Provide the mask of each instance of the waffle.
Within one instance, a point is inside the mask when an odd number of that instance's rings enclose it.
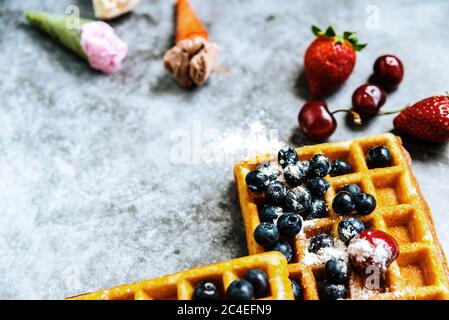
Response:
[[[198,267],[193,269],[162,277],[126,285],[122,285],[111,289],[85,294],[67,299],[70,300],[192,300],[193,292],[195,287],[199,282],[207,280],[214,281],[220,288],[220,296],[223,297],[225,290],[233,281],[243,277],[247,271],[257,268],[264,270],[268,276],[270,288],[269,293],[266,297],[261,298],[261,300],[289,300],[293,299],[293,294],[290,281],[288,277],[288,267],[287,262],[284,256],[277,252],[270,252],[262,254],[240,258],[207,266]]]
[[[349,280],[348,299],[449,299],[448,268],[446,260],[436,235],[430,211],[411,170],[411,162],[408,153],[402,146],[400,138],[392,134],[385,134],[376,136],[363,138],[348,142],[328,143],[297,148],[299,160],[308,160],[315,154],[321,153],[327,155],[330,160],[339,159],[345,160],[352,166],[353,172],[349,174],[335,177],[326,176],[331,185],[324,198],[330,210],[327,218],[311,220],[303,222],[303,231],[290,242],[293,250],[293,257],[289,267],[290,277],[297,280],[302,286],[305,300],[318,300],[317,283],[324,278],[323,263],[307,259],[307,239],[317,234],[326,233],[338,239],[337,225],[342,218],[332,210],[332,201],[340,187],[351,183],[358,184],[364,192],[375,196],[377,203],[376,211],[367,216],[356,216],[369,226],[387,232],[395,238],[400,246],[400,255],[389,267],[383,280],[381,290],[368,290],[361,277],[352,272]],[[235,166],[234,173],[241,206],[249,254],[257,254],[267,251],[256,243],[253,234],[260,221],[258,210],[265,202],[263,193],[256,193],[248,190],[245,178],[248,172],[256,168],[260,163],[277,160],[275,155],[264,155],[239,163]],[[376,145],[385,145],[390,151],[393,159],[391,167],[373,169],[369,169],[365,160],[369,149]]]

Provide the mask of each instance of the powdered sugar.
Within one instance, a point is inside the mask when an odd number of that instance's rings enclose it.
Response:
[[[281,176],[282,174],[282,167],[278,164],[274,162],[270,162],[269,164],[264,165],[260,167],[260,171],[266,175],[269,176]]]
[[[370,264],[380,267],[383,272],[386,271],[387,266],[388,262],[391,257],[391,252],[389,248],[383,240],[379,239],[373,239],[371,244],[367,239],[358,238],[360,239],[353,240],[348,247],[348,253],[354,261],[361,264],[365,264],[367,261]]]
[[[313,265],[318,264],[318,265],[326,263],[329,259],[340,259],[346,262],[348,261],[348,257],[347,248],[345,244],[339,239],[334,239],[334,246],[320,249],[317,253],[313,253],[308,251],[308,241],[304,251],[303,260],[302,260],[305,265]]]

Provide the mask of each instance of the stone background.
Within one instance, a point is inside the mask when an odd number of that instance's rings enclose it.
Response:
[[[398,91],[390,95],[385,108],[396,108],[449,89],[449,73],[447,33],[449,1],[323,1],[191,0],[210,29],[211,38],[222,46],[222,65],[230,70],[228,74],[217,74],[205,87],[184,91],[164,72],[161,60],[164,53],[173,43],[173,7],[171,1],[144,0],[134,13],[113,21],[117,33],[130,44],[129,57],[122,71],[112,76],[101,75],[24,22],[21,16],[23,9],[37,9],[63,13],[70,2],[79,6],[84,17],[92,17],[91,1],[24,1],[2,0],[0,4],[0,195],[0,299],[62,298],[88,291],[158,276],[196,266],[246,255],[244,234],[232,176],[232,161],[205,163],[213,157],[235,155],[249,136],[265,134],[271,129],[279,134],[276,139],[258,141],[257,146],[307,142],[297,131],[297,112],[307,97],[302,74],[303,52],[312,39],[310,24],[335,25],[338,31],[354,30],[370,45],[359,54],[355,71],[344,87],[327,101],[333,108],[349,106],[352,90],[368,79],[375,57],[391,52],[402,58],[406,69],[405,78]],[[406,138],[405,143],[414,160],[414,169],[435,217],[437,232],[447,252],[449,246],[447,210],[449,155],[448,147],[420,143]],[[392,130],[392,116],[383,116],[360,130],[353,130],[339,117],[340,126],[330,141],[347,140]],[[228,135],[222,139],[211,139],[211,129]],[[373,12],[379,14],[379,25],[373,24]],[[204,151],[203,159],[198,159],[197,150]],[[197,145],[200,133],[202,146]],[[191,161],[186,161],[192,149]]]

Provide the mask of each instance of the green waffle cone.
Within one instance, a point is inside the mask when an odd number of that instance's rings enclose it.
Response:
[[[86,60],[86,57],[80,43],[81,39],[81,33],[79,28],[69,28],[73,23],[73,17],[70,17],[62,15],[58,15],[45,12],[33,11],[25,11],[24,16],[29,22],[42,30],[71,50]],[[90,22],[90,20],[80,19],[80,25]]]

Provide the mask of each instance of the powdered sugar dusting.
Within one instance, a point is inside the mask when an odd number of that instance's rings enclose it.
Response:
[[[306,265],[316,265],[325,264],[328,260],[333,259],[340,259],[346,262],[348,261],[348,257],[347,248],[345,244],[339,239],[334,239],[334,246],[320,249],[317,253],[313,253],[308,251],[308,247],[309,241],[308,241],[304,251],[303,262]]]
[[[348,252],[352,259],[357,262],[363,264],[369,259],[371,260],[373,264],[381,268],[382,272],[386,271],[387,263],[389,261],[391,254],[389,249],[384,241],[379,239],[374,239],[373,241],[374,245],[365,239],[359,238],[351,242],[348,248]]]
[[[281,176],[282,174],[282,167],[278,164],[274,162],[270,162],[269,165],[263,166],[260,169],[261,172],[268,176]]]

